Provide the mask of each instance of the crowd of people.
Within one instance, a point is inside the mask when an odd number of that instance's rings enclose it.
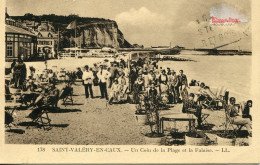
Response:
[[[92,87],[92,85],[100,87],[101,98],[105,98],[111,104],[115,102],[124,102],[129,101],[136,104],[140,103],[140,94],[145,94],[150,98],[154,99],[159,97],[167,104],[172,104],[183,103],[183,113],[193,113],[198,119],[198,127],[201,127],[202,121],[202,109],[211,107],[209,104],[213,105],[217,110],[220,106],[224,109],[224,104],[232,107],[232,101],[228,99],[228,92],[225,92],[224,96],[218,95],[211,91],[210,87],[205,85],[205,83],[193,79],[188,85],[188,80],[183,70],[179,70],[179,75],[171,68],[164,69],[158,66],[158,61],[151,58],[140,58],[136,61],[128,61],[128,63],[121,59],[120,62],[111,62],[110,65],[99,65],[95,64],[90,68],[87,64],[82,71],[79,67],[76,74],[78,78],[82,78],[85,89],[85,98],[94,98]],[[252,101],[248,99],[247,103],[240,106],[241,114],[239,118],[236,116],[233,123],[237,123],[245,124],[250,132],[249,126],[252,119],[250,113],[250,109],[252,106]],[[198,86],[199,88],[196,93],[188,93],[189,86]],[[233,117],[232,108],[229,109],[230,116]],[[110,88],[110,93],[108,94],[107,89]],[[196,111],[190,111],[190,109],[194,109]]]
[[[171,103],[176,104],[181,101],[181,97],[180,93],[188,86],[188,81],[186,76],[183,72],[183,70],[180,70],[178,76],[175,71],[168,68],[166,73],[166,69],[158,68],[158,61],[148,58],[141,59],[140,57],[138,61],[132,61],[128,63],[121,59],[120,62],[111,62],[110,65],[99,65],[95,64],[91,67],[87,65],[83,67],[83,72],[79,67],[76,74],[78,78],[82,78],[85,89],[85,98],[90,98],[88,97],[94,98],[93,90],[91,85],[97,86],[99,85],[101,96],[101,98],[105,98],[111,104],[114,102],[128,101],[127,96],[129,95],[133,96],[132,103],[138,103],[138,95],[141,91],[145,91],[149,93],[150,90],[152,90],[154,95],[161,95],[166,93],[169,95],[167,103]],[[110,88],[110,93],[108,94],[107,89]]]
[[[205,85],[205,83],[193,80],[188,84],[188,80],[183,70],[179,70],[178,74],[171,68],[164,69],[158,66],[158,62],[156,59],[148,58],[140,58],[136,61],[126,61],[122,59],[121,60],[103,64],[94,64],[91,66],[86,65],[82,68],[77,68],[77,71],[70,74],[69,75],[71,79],[81,79],[85,89],[85,98],[94,98],[98,95],[93,92],[93,86],[99,86],[100,89],[101,99],[106,99],[109,104],[128,102],[138,104],[140,101],[140,94],[145,93],[150,98],[154,100],[159,97],[164,101],[164,104],[175,104],[183,102],[183,113],[190,113],[190,109],[196,109],[192,112],[198,117],[198,126],[200,127],[202,122],[201,113],[202,110],[208,102],[216,104],[216,97],[220,98],[210,90],[210,87]],[[40,94],[38,98],[50,93],[47,91],[56,91],[55,85],[58,78],[55,72],[50,69],[44,70],[40,75],[35,73],[35,67],[30,67],[29,75],[27,76],[26,66],[21,59],[17,62],[14,60],[11,66],[12,71],[11,75],[11,86],[14,87],[33,92],[39,88],[43,83],[50,84],[48,89],[42,90],[42,94]],[[250,114],[250,109],[252,106],[252,101],[248,99],[247,103],[239,107],[243,114],[239,114],[234,102],[235,98],[231,97],[228,104],[228,96],[223,97],[223,101],[228,107],[230,115],[234,123],[243,124],[251,131],[250,126],[252,118]],[[199,86],[199,89],[197,93],[188,93],[189,86]],[[34,100],[34,104],[38,101],[37,100]]]

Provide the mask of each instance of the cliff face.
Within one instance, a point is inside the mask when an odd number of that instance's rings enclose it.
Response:
[[[63,34],[63,43],[68,46],[68,41],[70,45],[71,46],[75,46],[75,42],[77,46],[86,47],[101,48],[107,46],[107,47],[122,48],[126,48],[131,47],[131,44],[126,41],[123,34],[118,28],[117,24],[114,22],[100,22],[98,23],[89,23],[83,24],[85,23],[79,23],[81,24],[77,26],[76,34],[76,38],[75,35],[75,29],[66,30]]]
[[[131,44],[125,40],[123,33],[119,30],[116,22],[112,20],[101,18],[80,17],[76,15],[62,16],[56,15],[54,14],[38,16],[28,13],[23,16],[12,16],[12,19],[19,20],[20,23],[26,24],[30,24],[33,30],[41,29],[45,30],[49,29],[57,33],[59,28],[60,36],[60,48],[72,47],[77,46],[98,48],[106,46],[118,48],[126,48],[131,47]],[[69,24],[76,20],[77,29],[76,32],[76,38],[74,29],[66,29]],[[45,27],[46,22],[48,22],[48,28]]]

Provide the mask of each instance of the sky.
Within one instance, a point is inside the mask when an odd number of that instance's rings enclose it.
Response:
[[[142,0],[38,0],[6,0],[6,6],[9,15],[14,16],[23,15],[26,13],[31,13],[36,15],[49,14],[63,15],[76,14],[83,17],[96,17],[114,20],[118,23],[119,28],[123,33],[126,39],[133,44],[135,43],[144,45],[145,47],[154,46],[167,46],[171,43],[172,46],[178,45],[190,48],[211,48],[235,41],[239,40],[239,42],[230,45],[224,48],[235,49],[239,48],[245,50],[251,50],[251,3],[247,0],[234,0],[230,1],[226,0]],[[242,20],[241,23],[222,26],[210,24],[209,17],[214,16],[220,18],[224,18],[229,17]],[[212,29],[209,30],[210,25]]]

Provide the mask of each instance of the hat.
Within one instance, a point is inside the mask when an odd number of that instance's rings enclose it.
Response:
[[[231,101],[235,101],[237,100],[233,97],[230,98],[230,103]]]
[[[139,75],[143,73],[142,69],[141,71],[140,69],[138,72]]]

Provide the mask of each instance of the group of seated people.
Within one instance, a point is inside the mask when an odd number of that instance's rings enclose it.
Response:
[[[252,137],[251,127],[252,129],[251,125],[252,117],[250,113],[250,109],[252,106],[252,100],[248,100],[246,103],[236,104],[236,99],[233,97],[232,96],[229,100],[229,104],[223,100],[224,108],[226,108],[227,112],[226,111],[227,114],[231,119],[232,124],[245,126],[247,129],[250,137],[251,135]],[[191,113],[195,115],[198,119],[197,120],[198,124],[198,128],[201,128],[202,126],[202,116],[203,102],[202,102],[200,97],[195,97],[195,93],[191,93],[185,97],[183,103],[183,107],[182,112],[185,113]]]
[[[252,100],[249,100],[245,103],[240,104],[236,104],[236,99],[233,97],[231,97],[229,101],[230,103],[227,107],[227,112],[232,121],[231,120],[232,124],[245,126],[247,129],[250,137],[251,135],[252,137],[252,127],[251,125],[252,117],[250,113],[250,109],[252,106]]]
[[[36,69],[34,67],[30,67],[30,72],[23,85],[21,85],[21,93],[20,98],[19,100],[26,105],[28,105],[29,102],[29,106],[34,105],[36,105],[38,101],[36,100],[44,96],[46,96],[54,94],[57,96],[57,88],[55,87],[56,81],[56,77],[55,72],[54,74],[52,70],[44,70],[40,75],[35,73]],[[10,83],[6,83],[6,93],[10,93]],[[56,92],[56,93],[54,92],[55,90]]]

